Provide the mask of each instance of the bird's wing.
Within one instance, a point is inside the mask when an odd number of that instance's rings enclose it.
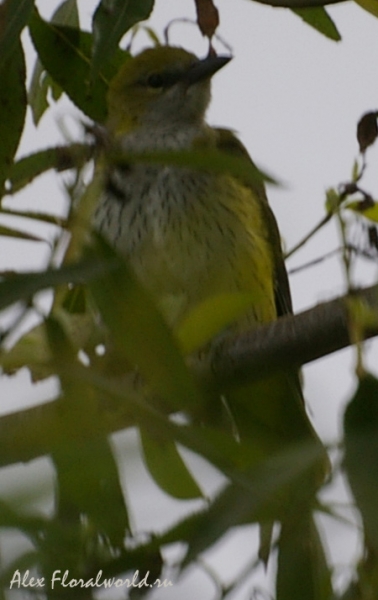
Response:
[[[268,236],[272,251],[274,261],[275,285],[275,303],[278,316],[292,313],[292,302],[288,278],[282,252],[280,235],[275,217],[269,205],[266,194],[264,185],[262,181],[256,181],[256,184],[252,186],[250,182],[246,182],[251,188],[260,201],[260,205],[263,216],[267,226]],[[216,131],[217,136],[216,140],[217,148],[223,152],[246,159],[254,165],[252,160],[243,144],[238,139],[233,132],[227,129],[217,128]]]

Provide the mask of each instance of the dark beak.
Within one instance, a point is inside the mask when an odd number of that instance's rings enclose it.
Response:
[[[233,58],[230,56],[221,56],[211,55],[204,59],[199,60],[192,65],[188,70],[185,75],[183,79],[190,85],[194,84],[200,81],[211,78],[214,74],[229,62]]]

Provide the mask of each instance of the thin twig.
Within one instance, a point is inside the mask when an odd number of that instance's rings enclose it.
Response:
[[[334,213],[330,212],[307,234],[304,238],[293,247],[290,251],[285,254],[284,258],[287,259],[291,256],[298,250],[306,244],[318,231],[330,221]]]

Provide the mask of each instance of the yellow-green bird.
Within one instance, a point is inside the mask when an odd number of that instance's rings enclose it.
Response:
[[[270,321],[292,311],[289,285],[281,249],[279,232],[262,184],[251,185],[226,172],[222,173],[160,164],[134,163],[127,167],[109,167],[105,190],[98,205],[95,217],[95,226],[128,261],[140,280],[155,298],[170,326],[174,327],[191,309],[210,297],[226,293],[250,293],[254,300],[247,315],[240,323],[240,330]],[[231,130],[210,127],[204,117],[210,100],[210,84],[212,76],[230,61],[229,57],[210,55],[202,60],[181,48],[161,46],[145,50],[124,64],[110,85],[108,95],[108,129],[122,151],[126,153],[199,149],[203,152],[207,149],[220,151],[226,156],[250,158],[244,147]],[[232,394],[229,400],[241,441],[253,435],[251,426],[275,440],[273,452],[286,442],[312,441],[321,446],[306,414],[297,373],[293,372],[276,375],[256,384],[243,386]]]
[[[288,285],[281,257],[276,269],[275,254],[280,253],[278,233],[267,204],[263,187],[252,190],[231,176],[207,173],[197,170],[140,164],[123,171],[115,169],[109,175],[107,189],[97,210],[96,221],[100,230],[129,261],[140,279],[156,298],[170,324],[174,325],[193,307],[210,296],[226,292],[253,292],[259,300],[251,311],[251,321],[265,322],[276,318],[275,289],[283,288],[282,301],[289,301]],[[111,83],[108,96],[108,128],[123,150],[130,152],[199,149],[216,149],[233,154],[247,154],[241,144],[230,131],[212,128],[205,122],[205,112],[210,99],[210,80],[212,75],[228,62],[229,58],[214,56],[201,60],[181,48],[159,47],[145,51],[126,63]]]

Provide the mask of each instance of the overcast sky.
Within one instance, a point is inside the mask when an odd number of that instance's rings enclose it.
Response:
[[[348,180],[358,150],[355,133],[357,120],[365,111],[378,108],[377,85],[378,21],[352,2],[328,8],[343,38],[339,43],[332,42],[311,29],[290,11],[272,8],[246,0],[216,0],[220,15],[219,35],[233,48],[234,60],[214,78],[212,105],[207,116],[211,124],[230,127],[237,132],[258,165],[282,182],[282,186],[269,188],[268,192],[286,247],[290,248],[308,232],[324,215],[325,189]],[[305,395],[319,433],[328,442],[336,440],[343,407],[351,394],[355,383],[353,375],[354,351],[347,350],[316,362],[305,369]],[[300,310],[344,292],[345,284],[341,258],[336,257],[291,277],[295,309]],[[75,131],[76,111],[67,101],[56,107],[51,115],[45,116],[36,132],[29,123],[19,155],[56,143],[63,136],[56,122],[63,117],[68,127]],[[0,241],[0,268],[31,269],[43,265],[48,255],[48,244],[12,243]],[[51,385],[42,384],[31,389],[26,373],[17,378],[0,381],[0,393],[5,411],[51,396]],[[59,213],[65,209],[64,194],[57,196],[55,180],[46,175],[29,190],[10,202],[12,206],[50,210]],[[340,243],[336,226],[332,223],[287,263],[289,268],[302,264],[338,247]],[[193,0],[170,2],[157,1],[151,24],[159,35],[169,20],[175,17],[195,18]],[[183,45],[189,50],[205,55],[208,46],[194,26],[186,24],[171,27],[171,43]],[[356,541],[345,529],[333,524],[331,549],[342,566],[356,554]],[[376,197],[378,193],[378,150],[374,147],[368,154],[368,167],[363,186]],[[367,285],[377,279],[377,264],[359,262],[354,281]],[[377,342],[370,342],[367,363],[378,373]],[[47,17],[60,2],[41,0],[36,3]],[[82,18],[88,29],[93,1],[84,0]],[[141,33],[135,47],[148,45],[148,38]],[[171,597],[168,592],[156,597],[169,600],[177,593],[177,587]],[[215,45],[220,52],[228,51],[218,41]],[[31,47],[26,40],[31,65],[33,61]],[[45,229],[45,234],[51,238],[52,230]],[[227,559],[221,565],[226,569]]]

